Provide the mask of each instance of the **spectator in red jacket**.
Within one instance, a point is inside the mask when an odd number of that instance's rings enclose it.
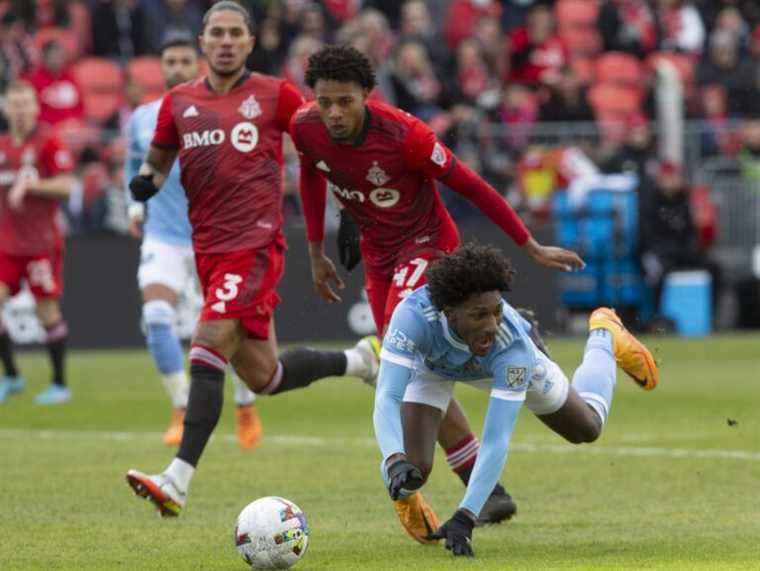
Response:
[[[555,85],[561,77],[561,70],[569,63],[569,52],[563,41],[556,35],[554,17],[550,9],[544,5],[536,5],[531,10],[525,27],[514,30],[510,35],[509,47],[510,51],[511,67],[508,80],[534,86],[547,85]]]
[[[77,83],[68,68],[67,55],[62,45],[57,40],[50,40],[42,46],[42,60],[40,65],[29,73],[26,79],[36,88],[40,105],[40,121],[52,125],[56,124],[69,119],[82,119],[84,115],[84,109],[81,91]]]
[[[449,5],[444,24],[443,31],[444,37],[451,51],[455,51],[461,41],[471,36],[479,19],[483,17],[493,17],[500,18],[502,9],[500,3],[495,0],[453,0]]]

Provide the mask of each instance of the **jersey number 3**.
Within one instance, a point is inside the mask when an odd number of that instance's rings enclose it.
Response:
[[[227,273],[224,277],[224,282],[222,287],[216,288],[215,293],[217,299],[219,300],[211,306],[212,310],[218,313],[226,313],[226,302],[233,300],[239,295],[239,289],[238,285],[244,280],[240,275]]]

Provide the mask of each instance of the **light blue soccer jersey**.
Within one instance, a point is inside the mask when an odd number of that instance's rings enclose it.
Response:
[[[146,203],[147,211],[143,231],[145,237],[178,246],[190,246],[192,231],[188,216],[188,206],[185,192],[180,181],[179,161],[177,161],[159,192]],[[161,101],[160,99],[135,109],[127,125],[128,149],[125,165],[125,181],[126,185],[136,175],[148,149],[154,133]],[[129,205],[133,202],[127,187],[127,199]]]
[[[449,326],[445,315],[432,304],[427,285],[416,290],[395,309],[383,343],[381,362],[375,401],[374,421],[376,435],[384,461],[393,454],[404,452],[400,410],[406,388],[420,372],[428,370],[443,381],[469,381],[492,379],[492,384],[480,451],[464,498],[460,506],[478,515],[498,480],[505,464],[509,441],[520,407],[524,401],[536,360],[536,350],[530,338],[530,325],[505,300],[503,304],[502,321],[489,354],[482,358],[472,354],[466,345]]]

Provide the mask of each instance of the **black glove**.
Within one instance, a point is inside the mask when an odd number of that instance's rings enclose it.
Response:
[[[475,522],[467,513],[460,509],[434,533],[428,536],[429,540],[445,539],[445,548],[453,553],[454,556],[464,556],[473,557],[474,553],[471,546],[471,541],[472,533]]]
[[[405,460],[399,460],[388,467],[389,484],[388,489],[391,499],[395,501],[399,499],[402,488],[410,491],[415,490],[421,487],[424,481],[421,471],[418,467]]]
[[[358,225],[352,217],[345,209],[341,209],[340,214],[340,223],[337,235],[337,243],[340,263],[349,272],[353,270],[361,260],[361,254],[359,245],[360,239],[360,233]]]
[[[132,197],[135,201],[141,202],[145,202],[157,193],[159,189],[156,186],[153,181],[153,174],[149,175],[137,175],[130,180],[129,186]]]

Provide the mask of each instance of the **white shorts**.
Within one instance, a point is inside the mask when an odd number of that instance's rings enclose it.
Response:
[[[191,246],[178,246],[165,243],[154,239],[147,238],[142,242],[140,263],[138,271],[138,283],[141,290],[150,284],[161,284],[180,294],[191,288],[195,288],[197,281],[193,250]]]
[[[553,413],[560,409],[566,402],[570,386],[567,377],[558,365],[536,349],[537,361],[526,395],[525,405],[536,415],[544,415]],[[407,387],[404,397],[404,402],[424,404],[434,407],[445,413],[453,394],[455,382],[439,376],[425,368],[420,368],[413,371],[413,378]],[[493,384],[491,379],[463,382],[462,383],[490,393]]]

